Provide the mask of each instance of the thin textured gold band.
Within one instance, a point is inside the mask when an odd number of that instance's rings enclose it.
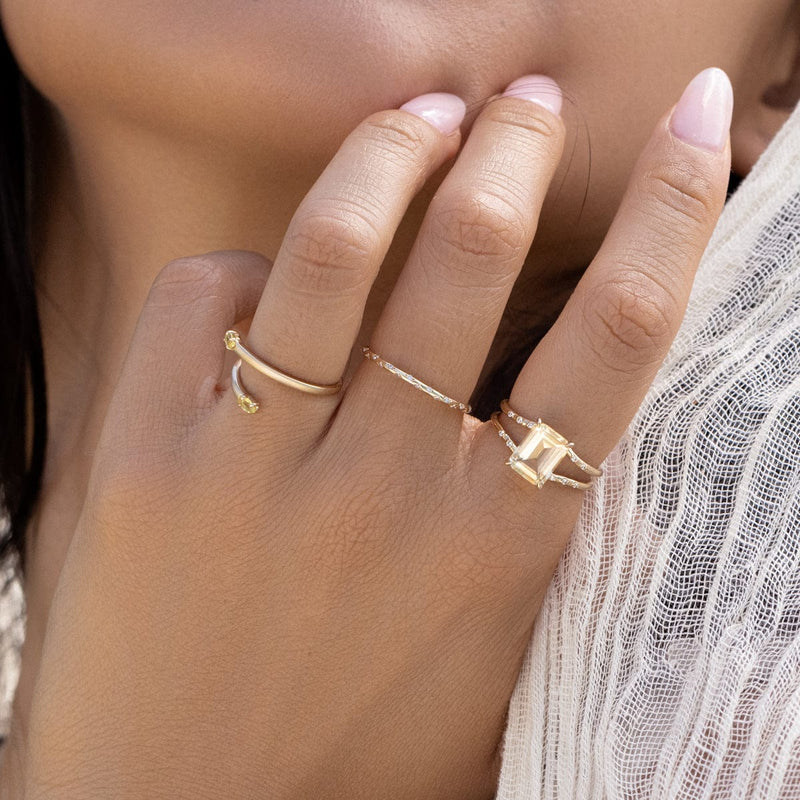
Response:
[[[431,397],[455,409],[467,414],[471,412],[471,406],[453,399],[424,383],[410,374],[400,369],[393,364],[383,359],[368,347],[362,347],[362,352],[367,360],[371,361]]]
[[[512,453],[506,464],[528,481],[541,489],[547,481],[559,483],[567,487],[583,490],[590,488],[593,482],[583,482],[552,472],[564,457],[568,457],[579,467],[595,476],[603,475],[601,471],[596,469],[577,457],[572,450],[572,443],[540,420],[533,424],[529,433],[518,446],[505,430],[500,420],[501,412],[497,410],[491,417],[491,422]],[[536,459],[536,468],[531,464]]]
[[[325,385],[311,383],[287,374],[264,362],[254,355],[241,341],[240,334],[234,330],[227,330],[224,339],[227,349],[234,351],[242,361],[248,364],[262,374],[290,388],[314,395],[329,395],[336,394],[342,389],[342,379],[335,384]]]

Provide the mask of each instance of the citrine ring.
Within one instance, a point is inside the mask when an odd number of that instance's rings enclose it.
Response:
[[[501,404],[501,411],[493,413],[491,419],[492,424],[511,451],[511,455],[506,463],[518,474],[541,489],[548,481],[559,483],[570,488],[587,489],[592,485],[591,481],[579,481],[554,472],[564,458],[568,458],[579,468],[592,477],[602,476],[602,471],[590,465],[578,456],[573,449],[574,444],[540,419],[534,421],[521,416],[510,408],[508,401],[504,400]],[[530,431],[518,445],[514,441],[504,428],[500,420],[501,415],[507,416]]]

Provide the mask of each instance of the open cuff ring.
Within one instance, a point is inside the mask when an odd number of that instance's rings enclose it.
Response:
[[[336,394],[342,389],[342,379],[335,384],[326,385],[311,383],[285,373],[270,365],[255,356],[241,341],[240,334],[234,330],[228,330],[225,334],[224,339],[226,348],[236,353],[240,357],[232,368],[231,379],[232,388],[236,396],[239,407],[247,413],[252,414],[257,412],[261,406],[243,389],[240,375],[241,363],[245,362],[262,374],[281,384],[303,392],[315,395],[331,395]]]

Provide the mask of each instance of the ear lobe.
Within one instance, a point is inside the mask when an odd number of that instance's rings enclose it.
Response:
[[[800,50],[797,34],[794,30],[791,34],[794,53],[791,69],[788,77],[777,80],[767,80],[762,83],[762,89],[753,97],[744,97],[735,110],[731,132],[731,169],[738,175],[745,176],[750,170],[789,117],[800,99]],[[784,76],[786,67],[784,59]]]
[[[742,177],[746,176],[777,133],[792,113],[794,105],[787,102],[769,103],[762,99],[755,105],[734,116],[734,120],[731,130],[732,171]]]

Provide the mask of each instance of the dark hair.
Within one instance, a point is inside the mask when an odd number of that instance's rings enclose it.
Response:
[[[0,339],[3,343],[0,354],[0,499],[5,520],[0,526],[0,565],[16,555],[19,574],[24,574],[25,532],[40,488],[46,440],[46,405],[43,352],[32,265],[30,227],[31,141],[27,113],[31,89],[16,63],[8,45],[4,32],[0,28],[0,116],[2,131],[0,143]]]

